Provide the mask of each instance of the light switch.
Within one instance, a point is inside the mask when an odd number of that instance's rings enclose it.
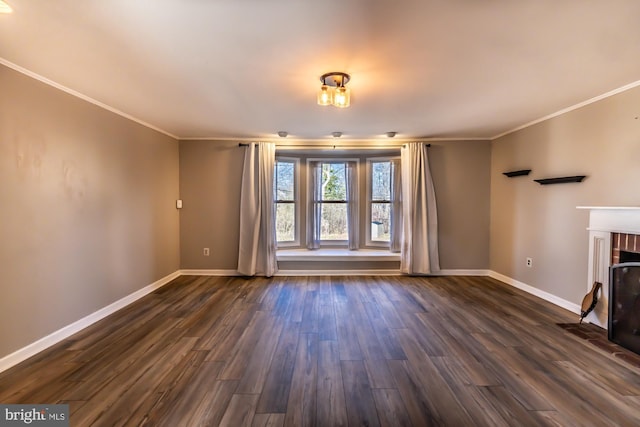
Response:
[[[177,199],[179,200],[176,200],[176,207],[177,209],[181,209],[183,206],[182,200],[181,199]]]

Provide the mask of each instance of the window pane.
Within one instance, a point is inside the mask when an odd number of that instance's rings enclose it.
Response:
[[[391,162],[387,161],[382,162],[371,162],[372,174],[372,200],[390,200],[391,196],[391,179],[390,168]]]
[[[277,200],[284,200],[293,201],[295,193],[294,188],[294,162],[278,161],[276,163],[276,177],[275,175],[276,192],[275,196]]]
[[[322,200],[337,200],[346,201],[346,168],[344,163],[324,163],[322,166]]]
[[[371,241],[377,241],[390,242],[390,213],[391,205],[388,203],[371,203]]]
[[[332,203],[334,204],[321,204],[321,240],[348,240],[347,215],[347,205],[342,203],[338,204]]]
[[[295,240],[295,203],[276,203],[276,237],[278,242],[291,242]]]

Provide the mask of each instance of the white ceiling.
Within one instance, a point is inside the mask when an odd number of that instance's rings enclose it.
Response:
[[[0,58],[181,138],[268,138],[283,130],[300,139],[326,138],[334,131],[342,131],[346,138],[376,138],[388,131],[397,131],[400,138],[437,137],[489,138],[640,79],[640,0],[326,0],[322,1],[288,0],[7,0],[15,13],[0,16]],[[352,106],[346,110],[315,105],[320,75],[331,70],[351,73]]]

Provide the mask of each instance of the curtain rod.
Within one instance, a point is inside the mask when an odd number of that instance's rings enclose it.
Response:
[[[301,149],[394,149],[401,148],[406,146],[406,144],[399,145],[375,146],[348,145],[296,145],[280,144],[276,144],[276,147],[282,148]],[[239,143],[238,146],[241,147],[249,146],[249,143]],[[431,144],[426,144],[427,147],[431,147]]]

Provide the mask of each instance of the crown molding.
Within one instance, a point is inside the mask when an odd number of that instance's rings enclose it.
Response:
[[[31,71],[0,57],[0,64],[1,64],[18,72],[71,95],[78,98],[95,105],[106,110],[143,126],[163,134],[177,140],[180,138],[160,128],[121,111],[117,109],[81,93],[51,80],[43,76]]]
[[[545,121],[562,115],[599,101],[640,86],[640,80],[639,80],[615,89],[598,96],[589,99],[540,118],[524,124],[515,128],[489,138],[492,141],[507,135]]]

